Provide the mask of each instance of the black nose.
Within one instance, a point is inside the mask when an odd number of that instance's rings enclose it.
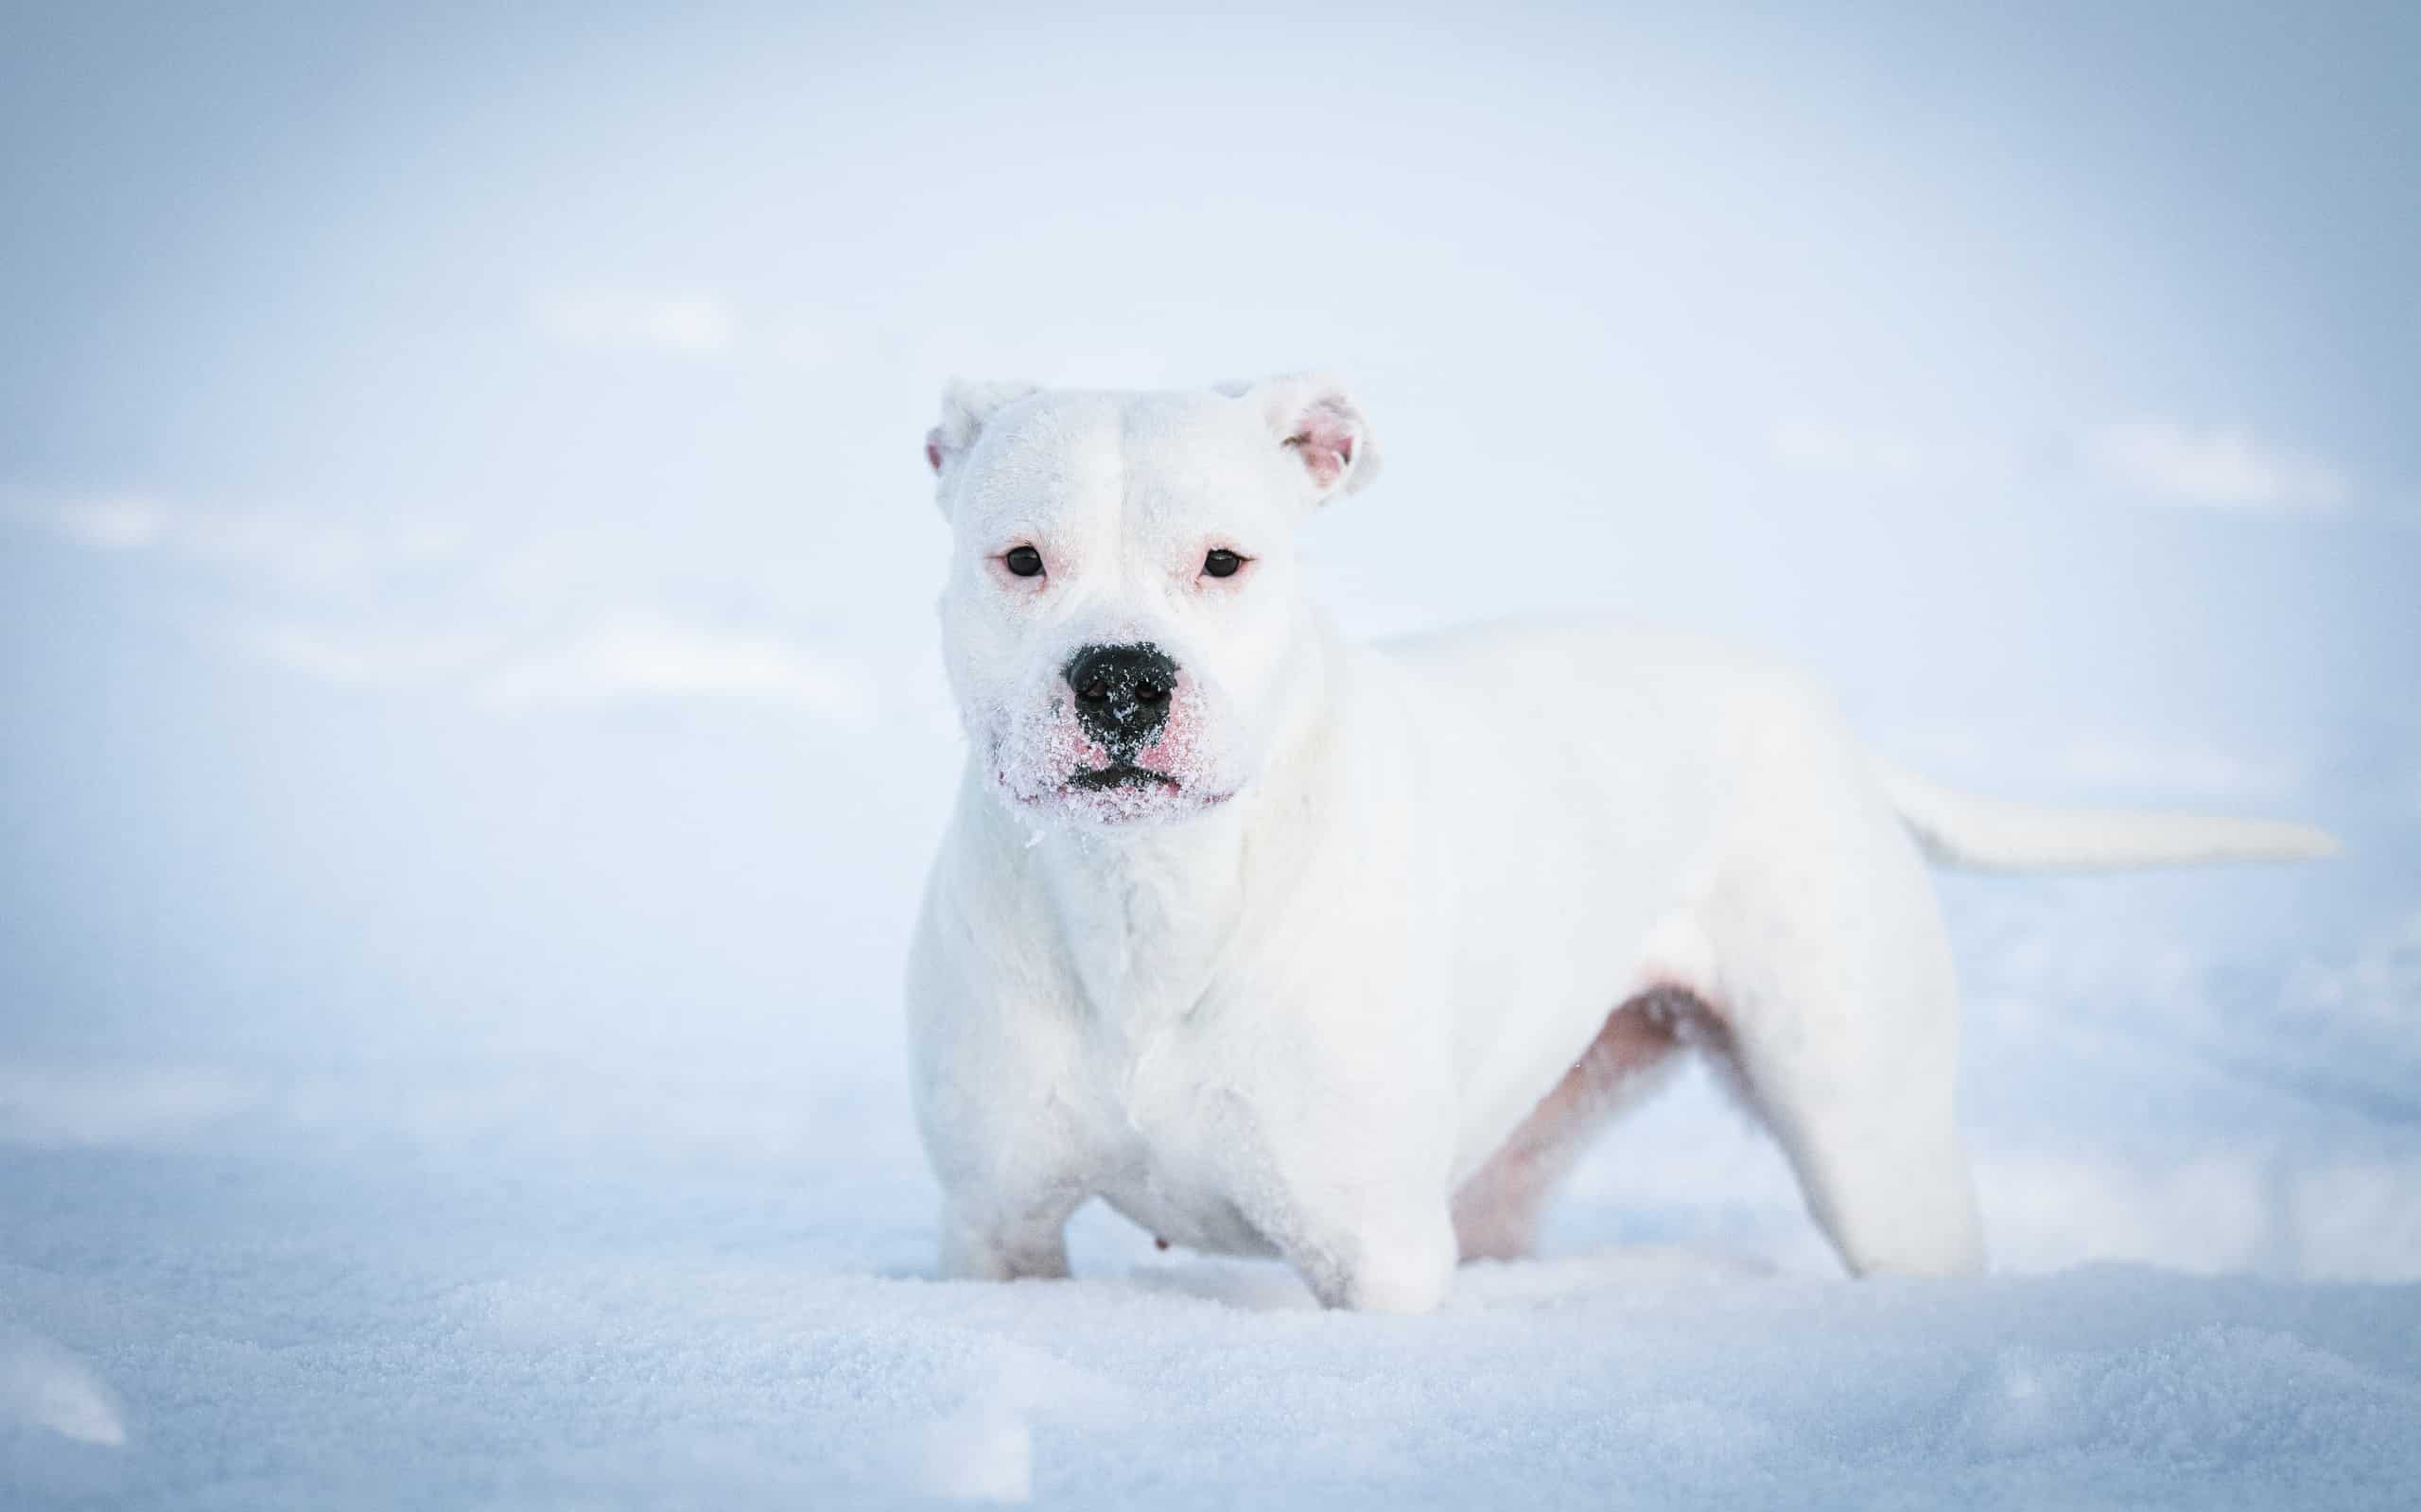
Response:
[[[1067,666],[1066,678],[1075,696],[1075,707],[1081,726],[1107,749],[1114,759],[1128,760],[1148,742],[1165,723],[1170,697],[1176,681],[1177,666],[1153,644],[1083,647]]]

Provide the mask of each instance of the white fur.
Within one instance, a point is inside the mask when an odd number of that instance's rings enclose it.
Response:
[[[1978,1266],[1982,1252],[1955,1117],[1956,1013],[1951,960],[1919,848],[1978,864],[2096,864],[2311,851],[2325,839],[2301,827],[2058,813],[1969,801],[1878,766],[1821,695],[1793,676],[1687,638],[1612,624],[1489,628],[1370,648],[1342,639],[1305,596],[1292,537],[1307,511],[1368,480],[1376,460],[1361,412],[1334,383],[1294,375],[1247,388],[1177,394],[1047,393],[1019,384],[952,388],[928,446],[955,543],[941,620],[971,756],[914,945],[908,990],[920,1126],[945,1194],[943,1273],[994,1278],[1065,1275],[1064,1221],[1096,1195],[1171,1243],[1285,1257],[1330,1305],[1421,1312],[1440,1299],[1458,1254],[1520,1251],[1548,1187],[1627,1079],[1671,1042],[1706,1045],[1787,1152],[1815,1217],[1854,1271],[1949,1272]],[[1067,783],[1106,758],[1079,726],[1063,672],[1077,647],[1140,641],[1162,648],[1181,668],[1166,736],[1140,759],[1169,785],[1093,793]],[[1042,552],[1043,577],[1017,579],[1001,560],[1016,545]],[[1200,571],[1212,547],[1253,559],[1224,582]]]

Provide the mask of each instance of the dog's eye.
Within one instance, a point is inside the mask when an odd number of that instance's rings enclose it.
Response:
[[[1004,553],[1003,564],[1011,574],[1023,578],[1038,577],[1043,571],[1043,563],[1038,550],[1030,546],[1019,546]]]
[[[1224,548],[1214,548],[1207,553],[1203,565],[1204,574],[1213,578],[1229,578],[1237,572],[1245,560],[1236,552]]]

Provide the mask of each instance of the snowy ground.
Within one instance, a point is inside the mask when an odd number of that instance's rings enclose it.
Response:
[[[705,1507],[904,1503],[960,1495],[1091,1506],[1812,1506],[1942,1505],[2407,1506],[2421,1471],[2421,1305],[2412,1288],[2188,1280],[2121,1267],[1947,1285],[1748,1276],[1736,1264],[1646,1248],[1468,1272],[1445,1314],[1414,1322],[1321,1313],[1275,1268],[1142,1259],[1129,1237],[1089,1232],[1092,1280],[1000,1288],[921,1279],[926,1234],[895,1185],[830,1166],[780,1183],[715,1175],[641,1180],[424,1154],[363,1162],[232,1154],[173,1160],[88,1153],[10,1163],[11,1195],[45,1221],[9,1238],[9,1294],[78,1348],[16,1342],[0,1380],[25,1421],[6,1430],[15,1503],[211,1506],[653,1504]]]
[[[994,1287],[931,1280],[931,1199],[880,1018],[827,1060],[501,1053],[369,1062],[14,1060],[0,1077],[0,1489],[9,1504],[253,1508],[347,1504],[884,1505],[967,1497],[1086,1506],[1942,1505],[2409,1506],[2421,1481],[2421,1159],[2410,1034],[2360,1039],[2361,1014],[2409,1004],[2421,945],[2409,931],[2332,972],[2215,985],[2211,973],[2064,953],[2055,968],[2024,942],[2099,937],[2092,887],[2156,912],[2161,884],[1957,882],[1949,893],[1963,942],[1985,960],[1972,1020],[1971,1104],[2002,1276],[1955,1283],[1838,1280],[1764,1144],[1695,1083],[1618,1130],[1581,1176],[1539,1262],[1466,1270],[1442,1315],[1417,1321],[1324,1314],[1282,1268],[1157,1254],[1146,1237],[1098,1210],[1078,1220],[1075,1283]],[[2096,983],[2126,1011],[2093,1017],[2041,994],[2088,995]],[[2275,901],[2276,875],[2203,880]]]

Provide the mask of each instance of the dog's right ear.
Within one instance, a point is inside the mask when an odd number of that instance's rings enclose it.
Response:
[[[975,382],[954,379],[944,387],[940,422],[926,434],[925,457],[945,489],[954,469],[973,445],[986,422],[1001,408],[1041,391],[1037,385],[1021,382]]]

